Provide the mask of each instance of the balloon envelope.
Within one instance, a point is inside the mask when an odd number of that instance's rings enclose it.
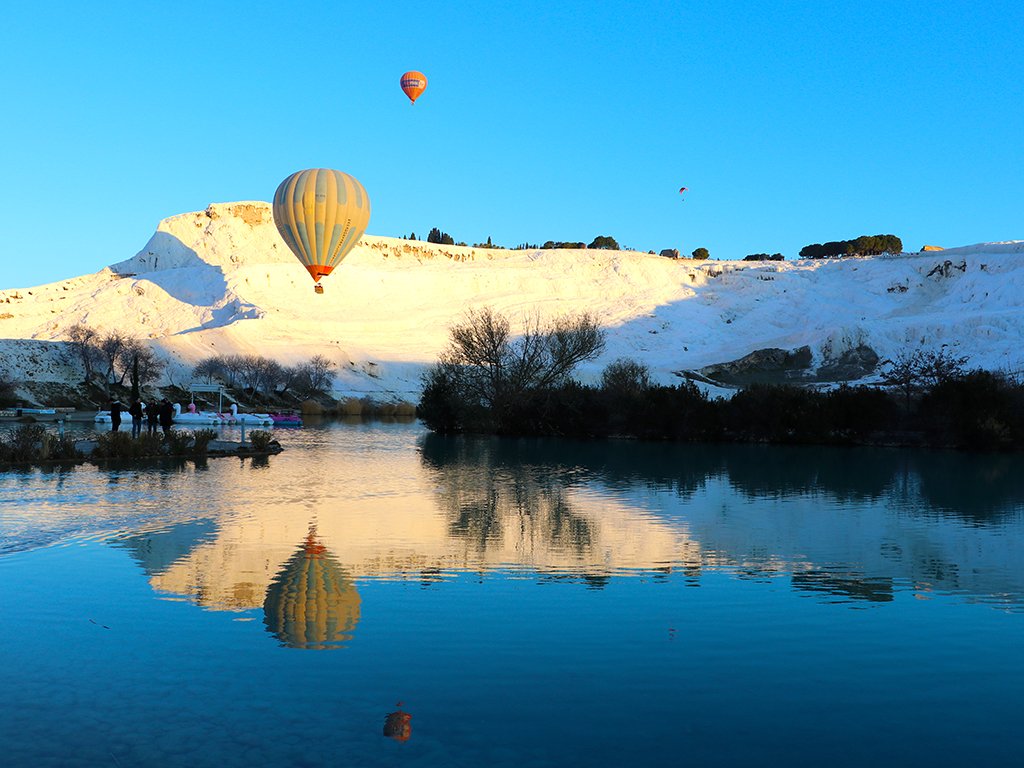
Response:
[[[385,722],[383,729],[383,735],[401,742],[407,742],[411,736],[411,714],[404,712],[400,710],[390,713],[386,715]]]
[[[341,647],[350,640],[360,617],[361,598],[339,562],[316,540],[314,531],[310,531],[305,543],[289,560],[275,577],[268,588],[264,602],[264,625],[284,646],[306,649],[328,649]]]
[[[413,104],[423,93],[427,85],[427,80],[423,73],[416,71],[410,71],[403,74],[400,79],[400,84],[402,89]]]
[[[273,219],[281,236],[315,281],[329,274],[345,257],[365,232],[370,216],[370,203],[366,191],[360,182],[350,175],[332,169],[309,169],[294,173],[281,182],[275,194],[273,202]]]

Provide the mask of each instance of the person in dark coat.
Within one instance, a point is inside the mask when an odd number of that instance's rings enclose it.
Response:
[[[129,407],[128,411],[132,418],[132,438],[138,438],[141,434],[142,425],[143,419],[143,405],[139,399],[135,397]]]
[[[159,407],[156,401],[151,401],[145,405],[145,413],[147,421],[147,433],[154,436],[157,432],[158,423]]]
[[[123,407],[119,400],[113,399],[110,403],[109,409],[112,427],[111,432],[118,432],[121,423]]]
[[[166,397],[161,401],[158,412],[160,425],[165,436],[167,436],[173,422],[173,414],[174,416],[173,406]]]

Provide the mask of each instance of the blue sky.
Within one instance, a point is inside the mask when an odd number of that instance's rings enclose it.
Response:
[[[766,251],[793,257],[805,244],[877,233],[899,234],[908,248],[1024,238],[1024,4],[1017,2],[547,2],[356,3],[207,3],[22,3],[6,9],[0,33],[0,72],[5,107],[0,128],[0,287],[25,287],[92,272],[137,253],[162,218],[231,200],[268,200],[283,177],[305,167],[333,167],[361,180],[374,204],[369,234],[397,236],[438,227],[469,243],[486,240],[505,245],[612,235],[623,245],[643,250],[708,248],[715,259]],[[400,93],[398,77],[409,68],[426,72],[430,86],[414,107]]]

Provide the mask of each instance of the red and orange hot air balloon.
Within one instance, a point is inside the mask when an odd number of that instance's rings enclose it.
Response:
[[[383,735],[400,742],[407,742],[411,736],[411,714],[401,710],[401,702],[399,702],[397,711],[388,714],[385,719],[385,723],[383,729]]]
[[[413,104],[422,95],[427,85],[427,78],[423,73],[416,71],[408,71],[401,76],[400,83],[402,89]]]

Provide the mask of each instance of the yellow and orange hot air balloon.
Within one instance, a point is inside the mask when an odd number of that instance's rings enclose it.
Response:
[[[321,168],[299,171],[288,176],[278,187],[273,200],[273,219],[284,241],[308,271],[315,282],[315,292],[322,293],[321,278],[330,274],[352,249],[366,230],[370,216],[370,203],[366,191],[360,182],[350,175],[334,170]]]
[[[423,73],[416,71],[408,71],[401,76],[400,83],[402,89],[413,104],[422,95],[427,85],[427,78]]]
[[[361,599],[355,585],[340,563],[317,538],[315,526],[311,526],[305,542],[290,558],[268,587],[264,602],[264,622],[266,629],[286,647],[318,650],[340,648],[350,641],[360,618]]]

